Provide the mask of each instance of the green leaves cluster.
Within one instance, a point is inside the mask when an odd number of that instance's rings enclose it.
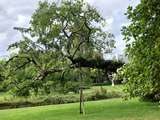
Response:
[[[29,95],[31,91],[37,92],[43,88],[48,92],[49,92],[52,87],[60,84],[63,77],[65,80],[61,82],[74,80],[73,76],[75,77],[78,72],[71,70],[75,67],[72,62],[75,58],[92,59],[103,59],[103,52],[114,47],[114,36],[110,33],[103,31],[104,23],[105,22],[103,18],[96,9],[83,1],[79,0],[69,1],[71,0],[62,0],[59,5],[54,2],[50,3],[45,1],[46,2],[39,2],[39,6],[36,10],[32,17],[30,21],[30,26],[27,28],[19,28],[15,27],[15,29],[20,31],[22,34],[22,40],[13,44],[9,46],[9,50],[16,49],[18,52],[12,56],[10,58],[7,63],[6,70],[7,75],[7,80],[5,80],[5,85],[7,86],[19,95]],[[67,76],[66,71],[69,71],[70,76]],[[91,71],[87,70],[86,73]],[[73,73],[77,73],[74,76]],[[68,79],[71,78],[71,80]]]
[[[122,29],[124,37],[124,39],[126,42],[126,55],[127,53],[129,59],[129,63],[122,69],[121,73],[125,76],[126,80],[126,92],[130,94],[128,95],[131,97],[139,96],[145,98],[155,100],[160,100],[160,47],[160,1],[158,0],[141,0],[141,3],[134,8],[128,6],[128,10],[126,14],[130,22],[129,26],[127,26]]]

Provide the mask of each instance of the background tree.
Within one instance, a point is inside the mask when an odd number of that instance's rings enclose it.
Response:
[[[0,60],[0,91],[3,92],[7,90],[4,88],[3,88],[2,84],[5,79],[4,70],[5,72],[4,67],[6,60]]]
[[[126,80],[126,92],[130,94],[129,95],[130,97],[141,96],[139,97],[155,100],[160,100],[160,47],[160,1],[156,0],[141,0],[140,4],[138,5],[134,8],[130,6],[129,5],[128,10],[126,14],[130,22],[129,26],[127,26],[123,28],[123,32],[124,38],[126,42],[126,53],[129,59],[129,63],[126,65],[121,73],[125,76]]]

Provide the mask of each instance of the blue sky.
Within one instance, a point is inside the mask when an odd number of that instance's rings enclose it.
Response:
[[[0,57],[5,57],[9,55],[9,53],[7,50],[8,45],[17,41],[21,39],[21,34],[16,31],[13,30],[13,27],[17,26],[20,27],[27,27],[29,24],[30,18],[31,16],[34,12],[38,5],[38,0],[0,0]],[[121,34],[120,29],[121,31],[121,26],[126,25],[129,23],[129,22],[124,14],[128,6],[129,5],[136,6],[139,2],[139,0],[85,0],[97,8],[98,10],[106,20],[107,24],[106,29],[114,34],[116,38],[116,48],[114,51],[115,54],[122,54],[124,50],[125,46],[125,44],[123,40],[122,41],[123,37]]]

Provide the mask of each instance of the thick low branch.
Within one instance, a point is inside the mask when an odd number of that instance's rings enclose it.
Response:
[[[53,68],[51,69],[47,69],[40,71],[38,75],[37,74],[36,78],[33,79],[35,80],[42,80],[50,74],[52,74],[58,72],[62,72],[63,70],[64,69],[57,68]]]
[[[75,64],[75,67],[84,67],[93,68],[102,69],[106,71],[107,72],[116,72],[117,69],[124,65],[125,64],[119,61],[108,60],[100,59],[96,60],[98,59],[87,59],[89,60],[82,58],[74,58],[76,59],[69,58],[71,61],[74,66]]]

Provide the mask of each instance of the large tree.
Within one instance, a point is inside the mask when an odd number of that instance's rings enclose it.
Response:
[[[9,47],[10,50],[18,48],[18,53],[12,56],[8,61],[12,67],[9,67],[15,69],[11,71],[15,71],[25,67],[31,65],[36,69],[36,73],[34,79],[44,79],[48,75],[52,73],[61,72],[65,69],[68,68],[72,69],[81,67],[88,68],[95,68],[102,69],[107,72],[115,72],[118,67],[122,66],[122,63],[110,60],[105,60],[103,57],[104,52],[107,52],[112,50],[114,46],[114,36],[110,33],[103,31],[103,28],[105,24],[105,20],[104,20],[96,9],[88,4],[80,0],[70,1],[63,0],[60,5],[55,4],[57,3],[40,2],[39,7],[33,15],[31,19],[29,28],[24,28],[16,27],[13,29],[19,30],[22,34],[23,39],[20,41],[13,44]]]
[[[130,6],[129,5],[128,10],[126,14],[129,20],[130,20],[130,24],[127,26],[123,28],[123,32],[124,38],[126,42],[126,54],[128,55],[129,61],[128,65],[125,66],[122,72],[125,76],[126,80],[126,92],[130,94],[129,95],[130,97],[141,96],[139,97],[155,100],[160,100],[160,47],[160,1],[158,0],[141,0],[140,4],[139,4],[134,8]]]
[[[80,68],[80,70],[87,68],[95,68],[104,70],[106,72],[116,72],[117,68],[122,66],[122,63],[110,60],[105,60],[103,57],[104,52],[110,52],[114,47],[114,36],[110,33],[103,31],[103,27],[105,26],[105,20],[99,13],[95,8],[84,2],[80,0],[71,1],[63,0],[59,5],[55,3],[41,2],[40,1],[39,6],[35,13],[33,14],[30,23],[30,27],[26,28],[15,27],[14,29],[19,30],[22,34],[23,39],[20,41],[10,45],[9,49],[18,48],[18,53],[14,55],[7,62],[9,70],[8,75],[9,77],[11,72],[13,77],[16,72],[22,70],[22,74],[26,75],[26,79],[28,75],[23,73],[30,73],[32,80],[28,80],[29,85],[37,89],[47,78],[49,75],[59,73],[64,77],[65,70],[71,69]],[[19,80],[17,75],[15,80]],[[79,78],[83,77],[81,73]]]

